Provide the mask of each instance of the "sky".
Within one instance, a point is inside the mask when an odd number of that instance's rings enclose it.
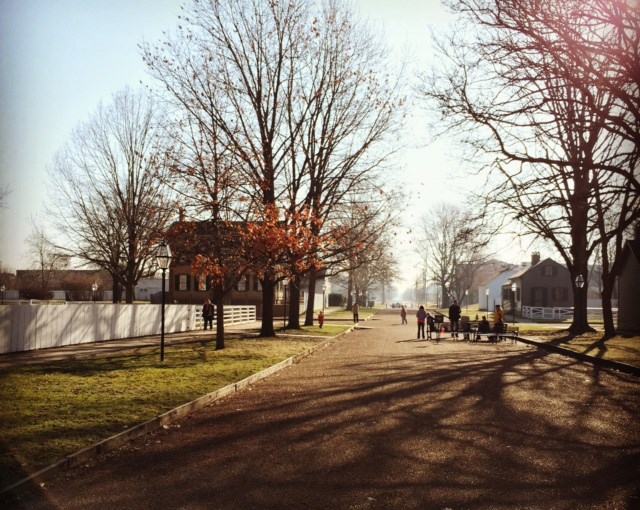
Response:
[[[44,205],[47,198],[47,169],[75,126],[87,120],[96,110],[100,102],[108,105],[113,94],[127,86],[135,88],[142,82],[151,83],[138,49],[139,42],[157,40],[177,23],[181,2],[175,0],[0,0],[0,186],[9,188],[10,192],[0,213],[0,270],[11,271],[32,267],[25,241],[32,230],[32,220],[41,226],[45,220]],[[399,160],[398,179],[413,197],[403,214],[408,227],[418,222],[429,206],[443,199],[463,199],[462,190],[469,187],[459,176],[455,155],[445,141],[424,146],[426,135],[420,122],[414,122],[409,132],[410,144]],[[392,50],[425,67],[431,58],[428,29],[442,27],[449,19],[437,0],[354,0],[354,5],[370,23],[384,31]],[[501,251],[501,260],[519,264],[529,257],[523,252],[528,249],[512,242]],[[413,278],[411,253],[405,249],[403,254],[404,276],[407,281]]]

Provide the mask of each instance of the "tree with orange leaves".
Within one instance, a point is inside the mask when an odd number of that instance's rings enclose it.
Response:
[[[377,179],[375,171],[392,151],[381,144],[403,111],[397,88],[399,78],[386,74],[384,47],[375,43],[377,34],[352,29],[357,25],[348,9],[338,1],[325,4],[295,0],[272,2],[264,0],[213,0],[193,3],[182,18],[175,39],[167,38],[157,46],[143,45],[144,60],[169,94],[170,100],[202,126],[213,127],[207,135],[228,149],[233,176],[228,184],[243,195],[235,200],[235,215],[247,224],[245,256],[260,268],[263,296],[262,334],[272,333],[274,286],[284,275],[291,275],[296,285],[307,270],[321,268],[320,257],[325,256],[330,232],[324,225],[336,207]],[[310,229],[310,239],[300,234],[301,229]],[[290,315],[297,324],[298,312],[294,309]],[[190,187],[198,193],[203,184]]]
[[[294,274],[301,274],[318,262],[314,248],[317,242],[312,229],[307,226],[311,223],[308,210],[290,214],[273,205],[267,205],[255,222],[248,222],[242,237],[243,257],[257,274],[265,295],[265,288],[268,294],[267,299],[263,300],[263,318],[271,318],[262,321],[260,336],[274,336],[273,317],[273,293],[277,282]]]

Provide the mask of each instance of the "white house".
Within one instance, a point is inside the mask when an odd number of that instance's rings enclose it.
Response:
[[[479,310],[490,311],[494,311],[497,304],[502,304],[502,286],[507,283],[512,276],[522,271],[523,267],[517,267],[504,271],[494,275],[478,286],[478,296]]]

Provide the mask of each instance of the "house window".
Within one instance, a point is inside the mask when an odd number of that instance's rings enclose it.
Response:
[[[258,278],[256,274],[254,274],[253,277],[253,291],[257,291],[261,290],[260,284]]]
[[[568,289],[565,287],[554,287],[552,290],[552,299],[555,301],[567,301],[568,299]]]
[[[240,291],[247,291],[249,288],[248,275],[243,275],[238,282],[237,286],[237,290]]]
[[[189,275],[185,274],[180,274],[179,276],[178,274],[177,289],[179,291],[185,291],[189,290]]]
[[[554,274],[554,270],[553,266],[549,265],[547,265],[543,267],[543,276],[553,276]]]
[[[198,275],[197,278],[197,290],[202,291],[206,291],[207,289],[207,279],[206,275]]]

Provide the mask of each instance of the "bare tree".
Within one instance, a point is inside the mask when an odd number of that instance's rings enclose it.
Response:
[[[381,281],[384,277],[387,282],[393,277],[395,264],[390,262],[394,259],[391,249],[392,232],[399,226],[398,215],[397,198],[394,193],[384,193],[379,189],[377,193],[359,194],[350,202],[334,209],[326,232],[331,232],[330,238],[325,239],[323,246],[326,253],[323,259],[325,273],[330,276],[340,276],[346,280],[347,294],[347,309],[352,306],[354,299],[363,304],[368,289],[373,287],[373,277]],[[388,273],[383,271],[383,266],[387,262]]]
[[[254,221],[267,213],[267,209],[278,205],[277,183],[290,159],[292,138],[285,113],[287,104],[293,99],[294,67],[298,60],[305,37],[303,31],[307,27],[300,21],[306,19],[305,3],[292,0],[281,2],[267,2],[259,0],[245,0],[238,2],[212,0],[192,3],[188,15],[183,18],[177,37],[156,47],[144,46],[144,59],[152,73],[166,88],[170,95],[194,116],[207,115],[220,132],[220,136],[240,163],[237,170],[245,175],[247,220]],[[263,293],[263,316],[261,336],[273,336],[273,301],[276,282],[285,276],[266,271],[260,279]]]
[[[38,278],[37,287],[41,294],[47,293],[51,290],[50,283],[57,271],[67,268],[69,264],[69,256],[59,250],[46,234],[41,222],[36,221],[32,216],[31,222],[32,226],[32,230],[26,241],[29,251],[29,255],[32,265],[38,272]]]
[[[415,228],[416,250],[422,257],[424,268],[424,285],[428,279],[440,287],[443,307],[448,305],[448,299],[461,301],[466,291],[471,287],[475,272],[487,258],[487,247],[490,241],[490,235],[483,227],[481,219],[462,207],[448,204],[435,204]]]
[[[288,109],[289,122],[296,137],[290,164],[285,175],[288,200],[291,208],[308,208],[311,212],[311,227],[318,237],[317,250],[321,259],[331,254],[331,250],[320,249],[334,234],[330,228],[323,228],[344,203],[366,200],[384,186],[381,173],[389,156],[400,147],[396,138],[390,143],[392,135],[399,129],[404,111],[404,103],[401,91],[401,75],[389,61],[388,54],[379,34],[357,21],[351,9],[341,1],[331,1],[323,4],[320,14],[313,20],[304,55],[304,65],[300,66],[295,90],[299,100]],[[313,324],[316,274],[319,268],[314,265],[307,274],[309,285],[305,325]],[[292,280],[292,303],[299,297],[299,283],[304,275],[296,275]],[[291,308],[290,327],[296,327],[299,321],[297,310]]]
[[[625,230],[638,214],[637,150],[612,119],[634,119],[621,96],[638,89],[624,67],[613,65],[598,50],[605,39],[609,49],[614,48],[619,20],[599,1],[536,4],[533,8],[529,2],[493,0],[464,0],[452,5],[476,30],[467,23],[465,33],[478,34],[473,40],[458,33],[456,47],[442,45],[442,55],[452,64],[425,88],[426,95],[435,102],[449,128],[459,133],[500,180],[491,179],[491,191],[487,193],[487,205],[507,212],[506,219],[519,221],[527,229],[552,243],[564,260],[574,280],[587,272],[589,259],[595,248]],[[586,312],[586,289],[573,285],[575,316],[570,329],[574,334],[589,330]],[[638,10],[626,2],[615,2],[623,19],[628,23]],[[585,66],[607,70],[604,75],[590,72]],[[613,94],[614,82],[624,89],[624,94]],[[633,58],[633,45],[626,45],[627,57]],[[599,79],[606,77],[609,85],[603,87]]]
[[[164,167],[163,159],[166,148],[158,134],[157,113],[151,100],[143,95],[126,89],[114,95],[113,102],[109,107],[100,105],[95,115],[76,129],[63,149],[57,154],[50,172],[50,187],[53,204],[51,213],[63,238],[67,253],[87,264],[105,269],[113,276],[114,301],[119,299],[119,287],[125,287],[127,303],[133,302],[134,288],[140,278],[154,271],[153,262],[156,244],[164,234],[173,210],[165,188],[157,177]]]

